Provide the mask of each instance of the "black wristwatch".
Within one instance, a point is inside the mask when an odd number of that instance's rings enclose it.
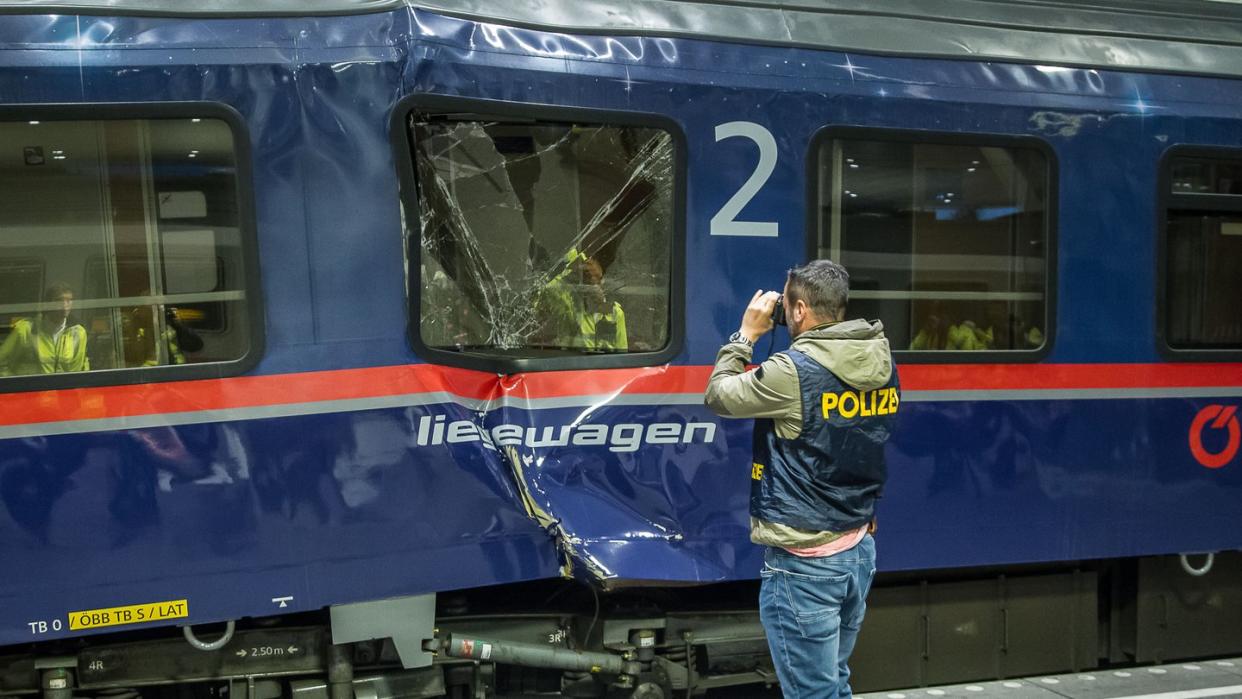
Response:
[[[737,331],[728,337],[728,343],[742,343],[753,349],[754,345],[753,342],[739,331]]]

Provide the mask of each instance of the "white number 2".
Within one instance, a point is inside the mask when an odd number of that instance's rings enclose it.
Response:
[[[779,233],[779,223],[774,221],[737,221],[736,217],[768,180],[777,165],[777,146],[773,135],[765,127],[753,122],[735,121],[715,126],[715,142],[735,137],[746,137],[759,146],[759,159],[755,169],[747,180],[710,220],[710,235],[776,237]]]

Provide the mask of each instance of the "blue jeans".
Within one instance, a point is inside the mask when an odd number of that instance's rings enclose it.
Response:
[[[788,699],[832,699],[852,697],[847,662],[853,650],[866,608],[865,601],[875,573],[875,542],[868,533],[854,549],[823,558],[801,558],[779,548],[767,547],[764,568],[761,574],[760,615],[784,697]]]

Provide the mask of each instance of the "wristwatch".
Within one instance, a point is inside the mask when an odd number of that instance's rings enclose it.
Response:
[[[728,343],[742,343],[753,349],[753,342],[739,331],[737,331],[728,337]]]

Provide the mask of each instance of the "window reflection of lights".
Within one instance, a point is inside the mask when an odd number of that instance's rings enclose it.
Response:
[[[198,154],[194,152],[192,152],[188,154],[189,159],[190,158],[196,158]]]
[[[858,196],[858,194],[853,192],[850,192],[849,195],[850,198],[857,198]]]
[[[199,123],[202,121],[201,118],[192,118],[191,121],[193,123]]]
[[[966,167],[966,172],[971,173],[976,172],[977,168],[975,167],[968,167],[967,169]]]
[[[29,125],[38,125],[41,123],[40,122],[36,120],[28,121]]]
[[[977,166],[980,165],[980,161],[978,160],[972,160],[971,163],[973,166]]]
[[[65,160],[67,156],[63,155],[54,155],[52,156],[54,160]]]
[[[846,162],[849,163],[854,163],[856,159],[852,158],[846,158]]]
[[[53,156],[58,155],[63,155],[64,151],[61,149],[54,149],[50,152],[52,152]]]
[[[857,163],[850,163],[849,168],[853,169],[857,169],[861,166]]]

